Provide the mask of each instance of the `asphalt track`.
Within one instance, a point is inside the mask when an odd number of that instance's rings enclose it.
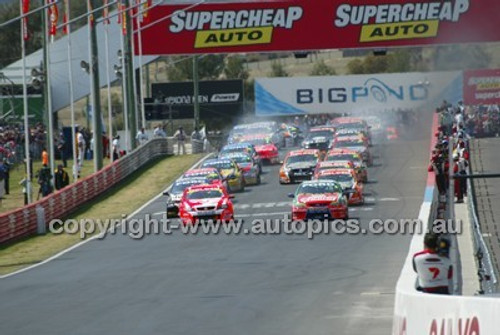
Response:
[[[186,235],[175,233],[171,235],[148,236],[138,241],[120,234],[92,241],[48,263],[23,273],[0,280],[0,334],[202,334],[389,334],[391,329],[395,285],[408,249],[410,235],[320,235],[311,240],[299,235],[274,235],[268,236]],[[389,219],[416,218],[423,197],[429,146],[431,115],[427,115],[412,130],[402,134],[400,139],[390,142],[380,141],[374,146],[375,166],[369,170],[368,203],[351,211],[350,216],[361,220],[364,227],[371,218]],[[264,168],[263,184],[236,195],[236,213],[249,226],[253,218],[278,218],[290,209],[283,202],[290,202],[286,195],[297,186],[280,186],[277,177],[278,166]],[[138,216],[158,213],[164,209],[163,199],[144,208]]]

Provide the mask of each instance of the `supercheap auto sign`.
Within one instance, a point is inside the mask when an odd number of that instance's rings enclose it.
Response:
[[[500,31],[497,25],[500,9],[500,0],[450,0],[418,1],[388,0],[322,1],[291,0],[289,1],[260,1],[240,3],[205,3],[198,5],[166,5],[158,6],[150,10],[151,23],[142,30],[142,54],[179,54],[310,50],[340,48],[386,47],[397,46],[500,41]]]

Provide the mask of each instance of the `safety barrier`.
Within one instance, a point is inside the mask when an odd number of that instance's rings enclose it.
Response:
[[[155,158],[173,153],[171,140],[160,138],[150,140],[150,141],[99,171],[44,198],[29,205],[0,215],[0,244],[24,237],[36,234],[37,230],[37,209],[43,208],[45,221],[47,223],[56,218],[63,218],[73,212],[76,208],[103,193],[111,187],[115,185],[150,161]]]
[[[470,335],[499,334],[498,314],[500,316],[500,299],[491,297],[474,297],[442,295],[423,293],[416,290],[417,276],[413,269],[412,263],[413,255],[422,250],[424,234],[415,234],[412,239],[407,257],[396,286],[392,335],[420,335],[424,334],[435,335],[455,334],[460,335]],[[438,194],[435,184],[435,174],[429,171],[423,204],[421,206],[418,219],[424,223],[424,232],[427,228],[427,224],[435,219]],[[431,142],[431,150],[435,144],[434,132],[437,126],[437,119],[435,114],[433,130],[433,138]]]

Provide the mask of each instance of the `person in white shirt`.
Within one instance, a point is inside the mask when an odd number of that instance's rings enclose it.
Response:
[[[141,128],[141,129],[138,133],[136,137],[136,138],[138,145],[144,145],[149,139],[146,133],[144,128]]]
[[[179,156],[182,148],[182,154],[184,154],[186,153],[185,144],[186,134],[182,126],[180,126],[174,135],[175,136],[173,137],[177,139],[178,149],[178,154]]]
[[[78,131],[76,135],[77,137],[78,157],[78,163],[79,167],[81,167],[83,163],[85,150],[86,142],[83,135],[81,131]]]
[[[113,160],[116,160],[120,158],[120,136],[118,135],[113,139],[112,144],[113,156]]]
[[[163,128],[159,125],[157,125],[154,130],[153,135],[156,138],[165,138],[167,137],[166,133]]]
[[[450,294],[450,285],[453,274],[453,270],[451,262],[449,258],[441,255],[437,252],[438,246],[438,235],[431,233],[429,233],[424,236],[424,250],[413,255],[413,267],[418,276],[418,289],[423,292],[441,294]]]

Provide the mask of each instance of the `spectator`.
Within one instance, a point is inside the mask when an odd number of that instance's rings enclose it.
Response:
[[[443,256],[438,253],[438,237],[436,234],[428,233],[424,236],[424,250],[415,254],[413,257],[413,268],[418,276],[418,290],[428,293],[445,294],[450,294],[449,287],[453,272],[451,262],[447,257]]]
[[[57,148],[60,154],[61,159],[64,167],[67,167],[66,147],[66,142],[64,138],[64,134],[61,132],[57,142]]]
[[[113,160],[118,160],[120,157],[120,136],[118,135],[113,139],[112,143],[113,155]]]
[[[77,139],[76,137],[78,156],[78,165],[81,167],[83,163],[85,150],[86,146],[86,142],[83,134],[82,131],[78,131],[76,135]]]
[[[0,161],[0,203],[4,196],[5,190],[5,186],[4,188],[5,182],[5,175],[3,163],[4,162]]]
[[[18,183],[23,187],[22,191],[24,196],[24,205],[27,205],[28,203],[28,180],[26,174],[25,177]]]
[[[192,139],[196,140],[201,141],[202,139],[201,133],[199,132],[198,127],[195,127],[194,130],[191,135],[191,139],[194,140]]]
[[[11,164],[9,163],[7,158],[4,158],[3,161],[4,180],[4,184],[5,194],[8,195],[10,194],[10,174]]]
[[[138,132],[136,137],[137,143],[138,146],[144,145],[148,140],[149,139],[146,133],[144,128],[141,128],[139,132]]]
[[[42,151],[42,155],[41,156],[42,160],[42,164],[44,165],[48,165],[49,163],[49,156],[47,151],[45,147],[44,147]]]
[[[38,200],[41,194],[43,198],[44,197],[51,193],[52,193],[52,188],[51,181],[52,177],[50,169],[47,165],[44,164],[42,168],[38,171],[37,175],[38,183],[40,186],[37,199]]]
[[[154,130],[153,135],[156,138],[166,138],[167,136],[166,132],[165,131],[161,125],[157,125]]]
[[[186,152],[185,145],[185,141],[186,135],[184,131],[182,126],[180,126],[174,135],[175,136],[173,137],[177,139],[178,149],[178,155],[180,155],[181,147],[182,149],[182,154],[185,154]]]
[[[68,185],[69,185],[69,177],[68,173],[64,170],[63,165],[58,165],[58,166],[55,172],[55,190],[59,190],[63,188]]]

